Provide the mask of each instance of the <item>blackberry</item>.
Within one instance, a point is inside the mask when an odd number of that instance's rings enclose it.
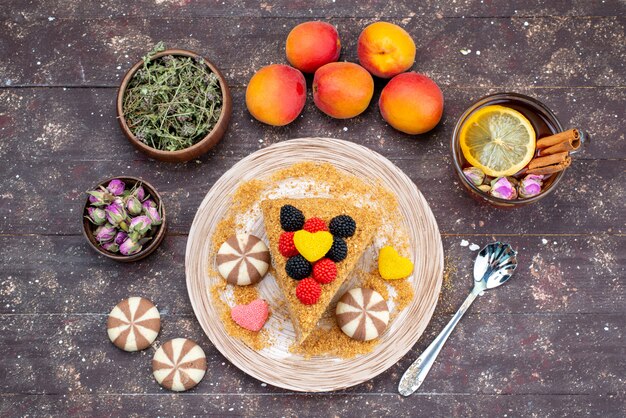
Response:
[[[339,262],[343,260],[347,257],[348,249],[346,242],[341,238],[333,235],[333,243],[330,249],[326,255],[326,257],[335,262]]]
[[[295,207],[291,205],[283,205],[280,210],[280,221],[282,229],[286,231],[291,232],[296,231],[302,229],[305,221],[305,217],[301,211]]]
[[[340,215],[335,217],[330,221],[329,225],[329,229],[331,233],[335,236],[339,237],[344,238],[350,237],[354,235],[356,228],[356,222],[350,216],[346,215]]]
[[[310,262],[305,259],[302,255],[297,255],[292,257],[287,260],[285,269],[287,274],[292,278],[296,280],[301,280],[307,277],[309,277],[312,271],[312,266]]]

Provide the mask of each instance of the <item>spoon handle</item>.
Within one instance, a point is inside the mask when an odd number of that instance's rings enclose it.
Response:
[[[425,350],[420,356],[405,372],[400,381],[398,389],[400,394],[404,396],[408,396],[415,392],[420,387],[430,370],[443,346],[459,321],[478,295],[478,292],[472,291],[449,322],[431,344]]]

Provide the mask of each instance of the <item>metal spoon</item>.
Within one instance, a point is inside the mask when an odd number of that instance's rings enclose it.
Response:
[[[443,346],[459,321],[478,295],[482,294],[484,290],[496,288],[505,282],[510,278],[517,266],[516,253],[508,243],[495,242],[487,245],[479,252],[474,264],[474,287],[462,305],[438,336],[420,356],[406,371],[400,381],[398,390],[401,395],[408,396],[415,392],[421,385],[429,372]]]

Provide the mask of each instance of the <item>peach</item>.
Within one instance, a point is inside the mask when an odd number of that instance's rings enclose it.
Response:
[[[442,92],[435,82],[428,77],[414,72],[409,72],[398,75],[391,79],[383,89],[379,101],[379,107],[384,120],[397,130],[409,134],[420,134],[429,131],[435,127],[442,117],[444,100]]]
[[[317,21],[310,21],[298,25],[292,29],[287,38],[286,43],[286,55],[288,60],[291,65],[306,73],[313,73],[320,67],[328,63],[337,61],[340,55],[341,45],[338,33],[335,27],[328,23]]]
[[[304,107],[306,99],[306,82],[302,72],[290,66],[276,64],[264,67],[255,73],[250,80],[246,90],[246,105],[253,117],[260,121],[273,126],[282,126],[290,123],[298,117]]]
[[[346,62],[333,62],[320,67],[315,73],[313,83],[313,96],[315,105],[323,112],[329,116],[340,119],[350,118],[359,115],[367,108],[373,95],[374,83],[372,76],[364,68],[357,64]]]
[[[376,22],[366,27],[359,36],[357,52],[359,61],[361,65],[374,75],[383,78],[390,78],[407,70],[412,66],[415,60],[416,51],[416,47],[414,42],[410,35],[402,28],[394,24],[386,22]]]

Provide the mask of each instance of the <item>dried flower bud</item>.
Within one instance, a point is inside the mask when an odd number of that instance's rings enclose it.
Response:
[[[87,210],[88,210],[88,214],[87,219],[88,219],[93,223],[96,225],[101,225],[105,223],[106,221],[106,215],[104,210],[100,208],[96,207],[88,207]]]
[[[162,223],[162,219],[160,214],[157,208],[149,206],[147,207],[144,206],[144,211],[145,215],[149,218],[154,226],[160,225]]]
[[[124,231],[120,231],[115,235],[114,242],[119,245],[120,245],[128,238],[128,234]]]
[[[112,225],[116,226],[121,223],[126,219],[127,215],[122,204],[116,201],[105,207],[105,211],[107,220]]]
[[[520,197],[525,198],[535,196],[541,193],[541,189],[543,184],[543,176],[541,175],[529,174],[521,181],[518,188]]]
[[[110,252],[116,253],[119,252],[119,245],[116,243],[112,241],[111,242],[107,242],[101,245],[104,249]]]
[[[156,208],[157,206],[155,202],[151,199],[148,199],[144,201],[142,205],[144,209],[144,210],[149,207],[151,207]]]
[[[519,181],[517,178],[510,176],[508,176],[506,177],[510,184],[516,187],[518,186],[520,182]]]
[[[120,253],[124,255],[132,255],[137,253],[142,250],[142,246],[138,243],[130,238],[128,238],[120,245],[119,249]]]
[[[129,227],[129,231],[139,233],[137,234],[144,235],[151,228],[152,220],[147,216],[137,216],[131,220]]]
[[[97,207],[104,206],[109,204],[114,200],[114,196],[105,189],[101,190],[98,190],[86,192],[89,194],[89,201],[91,205]]]
[[[118,196],[122,194],[124,192],[125,188],[125,183],[118,179],[114,179],[109,182],[107,188],[113,195]]]
[[[515,187],[511,183],[507,177],[501,177],[497,178],[491,182],[491,188],[490,192],[491,196],[492,196],[508,200],[512,200],[517,198],[517,191]]]
[[[145,189],[141,186],[140,186],[135,189],[134,194],[137,199],[142,202],[146,197]]]
[[[126,201],[126,208],[129,214],[135,216],[135,215],[139,215],[142,211],[142,206],[141,202],[137,198],[133,196],[129,196]]]
[[[126,232],[128,232],[128,225],[126,221],[126,220],[122,222],[117,226],[123,231]]]
[[[100,243],[108,242],[114,239],[116,234],[116,230],[111,224],[107,224],[98,227],[94,232],[94,236],[96,240]]]
[[[491,186],[487,184],[481,184],[483,185],[479,185],[478,187],[481,191],[485,193],[489,193],[491,189]]]
[[[480,186],[483,182],[485,175],[483,171],[478,168],[474,167],[469,167],[464,169],[463,168],[463,173],[469,182],[477,186]]]
[[[128,239],[136,242],[142,245],[141,242],[143,235],[137,232],[129,231]]]

